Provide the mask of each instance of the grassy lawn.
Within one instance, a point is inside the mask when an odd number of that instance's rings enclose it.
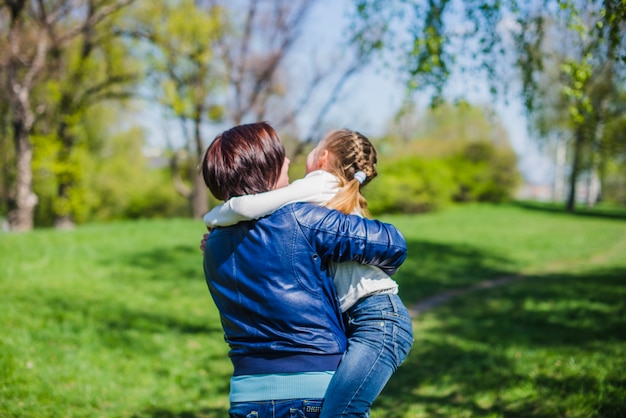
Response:
[[[397,225],[409,242],[409,258],[397,276],[406,305],[450,289],[465,287],[486,279],[522,274],[524,278],[510,285],[468,294],[415,318],[416,343],[410,355],[376,403],[371,417],[626,417],[626,215],[594,211],[572,216],[549,207],[526,205],[482,206],[478,204],[420,216],[388,216],[383,219]],[[177,219],[130,222],[84,226],[72,231],[39,230],[28,234],[0,234],[0,417],[226,417],[230,366],[217,313],[204,282],[198,245],[204,228],[198,221]]]

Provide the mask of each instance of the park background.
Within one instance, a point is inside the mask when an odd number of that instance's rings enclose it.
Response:
[[[204,228],[199,218],[215,203],[197,175],[198,159],[220,131],[240,123],[266,119],[278,129],[292,161],[291,180],[304,175],[304,156],[329,129],[345,127],[364,132],[379,149],[379,176],[365,191],[373,215],[398,226],[408,239],[410,257],[397,276],[403,298],[413,311],[417,342],[409,358],[375,404],[373,417],[465,416],[623,416],[626,410],[625,349],[626,214],[625,3],[621,0],[589,1],[340,1],[231,1],[53,0],[40,2],[4,1],[0,5],[0,213],[4,232],[0,236],[0,416],[40,416],[209,417],[226,415],[230,365],[217,314],[205,287],[198,246]]]

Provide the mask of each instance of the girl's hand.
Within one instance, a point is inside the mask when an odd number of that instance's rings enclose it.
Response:
[[[202,253],[204,253],[207,239],[208,239],[209,235],[211,231],[211,229],[209,229],[209,232],[204,234],[199,247],[201,249]]]

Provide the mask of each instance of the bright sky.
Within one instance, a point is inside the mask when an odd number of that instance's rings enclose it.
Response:
[[[463,95],[469,102],[477,105],[492,104],[509,134],[509,139],[519,158],[520,170],[528,182],[540,184],[550,184],[553,176],[553,165],[549,157],[541,154],[536,143],[529,138],[521,102],[512,99],[508,105],[502,101],[493,104],[485,82],[482,86],[474,86],[471,90],[466,88],[467,80],[457,77],[458,82],[454,83],[455,77],[453,74],[448,92],[453,96]],[[349,103],[342,103],[341,111],[352,119],[343,123],[349,127],[369,134],[373,136],[383,134],[388,122],[400,105],[404,87],[393,78],[394,74],[372,71],[367,71],[350,90]],[[345,27],[345,7],[349,0],[322,0],[314,10],[310,22],[308,39],[314,40],[316,45],[335,45],[341,34],[341,28]]]
[[[346,87],[345,97],[339,106],[335,106],[331,115],[333,124],[361,131],[369,136],[383,135],[390,120],[401,103],[403,88],[391,72],[378,72],[374,70],[367,70]],[[482,86],[473,85],[471,91],[465,92],[467,80],[453,76],[449,87],[450,95],[455,96],[463,95],[470,103],[478,105],[490,104],[494,107],[509,135],[510,142],[518,155],[520,169],[527,182],[539,184],[550,184],[553,176],[553,166],[549,158],[541,155],[535,142],[529,139],[526,128],[521,103],[513,101],[507,105],[501,102],[493,103],[487,93],[486,82]],[[342,28],[346,27],[345,10],[348,0],[321,0],[313,10],[303,36],[323,59],[342,59],[337,54],[337,46]],[[163,131],[167,130],[174,140],[180,133],[178,124],[170,124],[166,127],[157,109],[148,110],[147,122],[152,144],[163,142]],[[207,132],[207,137],[214,137],[217,132]],[[307,115],[302,115],[302,121],[305,125]],[[324,53],[325,48],[331,52]],[[310,53],[303,50],[303,54]]]

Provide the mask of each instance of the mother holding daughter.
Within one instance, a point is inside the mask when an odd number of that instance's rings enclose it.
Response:
[[[265,123],[238,126],[217,137],[205,154],[202,170],[205,181],[216,197],[226,202],[205,215],[205,224],[214,229],[207,239],[204,264],[207,283],[219,311],[235,369],[231,383],[231,417],[265,416],[346,417],[367,417],[371,405],[393,373],[406,357],[413,342],[410,316],[397,295],[398,284],[391,278],[406,256],[406,244],[403,237],[393,226],[365,218],[367,204],[359,190],[376,176],[376,152],[369,140],[357,132],[346,130],[330,132],[307,157],[307,176],[289,185],[286,173],[289,162],[273,129]]]

